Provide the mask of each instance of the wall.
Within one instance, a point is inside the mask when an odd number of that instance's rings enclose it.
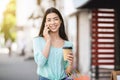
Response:
[[[79,51],[79,59],[80,57],[79,65],[80,71],[84,74],[88,73],[90,68],[90,62],[91,48],[91,40],[90,33],[91,35],[90,30],[90,18],[89,20],[90,16],[90,13],[86,10],[82,11],[80,11],[79,18],[80,19],[79,22],[79,30],[80,28],[79,32],[80,30],[79,35],[80,40],[79,38],[80,41],[78,42],[80,43],[79,46],[80,44]]]

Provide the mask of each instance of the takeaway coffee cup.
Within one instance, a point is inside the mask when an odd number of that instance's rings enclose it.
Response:
[[[72,47],[63,47],[63,55],[65,62],[67,59],[67,55],[71,53],[72,51]]]

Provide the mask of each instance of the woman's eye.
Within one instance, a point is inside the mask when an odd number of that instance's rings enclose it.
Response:
[[[58,18],[53,19],[56,20],[58,20]]]
[[[46,20],[49,22],[50,22],[50,19]]]

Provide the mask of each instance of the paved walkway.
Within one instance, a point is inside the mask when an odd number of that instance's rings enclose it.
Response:
[[[13,56],[9,57],[8,55],[4,54],[0,54],[0,80],[38,80],[38,77],[36,73],[36,64],[35,64],[33,59],[29,60],[25,60],[24,57],[17,56]]]

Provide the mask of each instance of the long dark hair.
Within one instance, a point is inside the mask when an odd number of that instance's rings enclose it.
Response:
[[[46,16],[50,13],[56,13],[59,17],[61,21],[61,24],[59,30],[59,35],[62,39],[67,40],[68,40],[68,38],[65,32],[65,28],[62,16],[60,12],[55,8],[52,7],[48,9],[47,10],[44,15],[43,20],[41,26],[40,33],[39,31],[39,36],[42,36],[43,38],[43,31],[45,26]]]

